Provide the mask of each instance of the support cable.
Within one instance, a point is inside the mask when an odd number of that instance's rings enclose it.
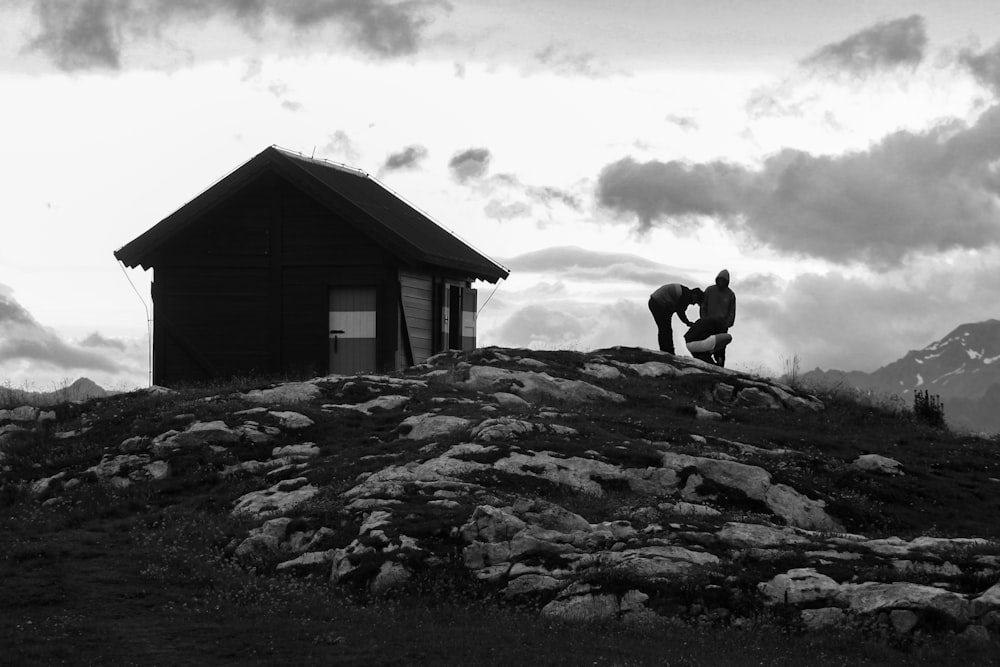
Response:
[[[147,320],[148,374],[148,381],[150,388],[152,385],[152,319],[149,307],[141,295],[128,274],[123,263],[119,259],[118,263],[123,273],[145,309]]]

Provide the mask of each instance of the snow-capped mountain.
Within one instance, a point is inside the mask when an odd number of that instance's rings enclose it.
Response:
[[[916,390],[926,390],[944,397],[978,398],[985,394],[992,385],[1000,382],[1000,320],[991,319],[984,322],[961,325],[942,339],[929,345],[921,350],[908,352],[903,358],[873,372],[873,378],[883,389],[904,392]]]
[[[900,394],[909,400],[915,391],[926,391],[941,398],[946,404],[946,416],[952,422],[982,430],[1000,430],[1000,320],[991,319],[982,322],[963,324],[939,340],[919,350],[910,351],[900,359],[869,373],[857,371],[816,370],[803,374],[802,380],[830,386],[840,383],[878,392]]]

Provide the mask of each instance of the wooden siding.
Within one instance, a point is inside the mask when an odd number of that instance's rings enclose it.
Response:
[[[339,265],[375,265],[383,263],[386,257],[384,251],[362,232],[327,209],[314,199],[285,182],[281,187],[282,241],[281,253],[283,262],[288,264]]]
[[[420,364],[433,354],[433,292],[431,276],[401,271],[399,275],[403,314],[407,335],[412,353],[413,364]]]
[[[232,198],[221,203],[209,211],[201,224],[188,228],[166,242],[157,252],[157,268],[173,266],[267,266],[271,252],[273,210],[276,181],[273,177],[264,177],[256,188],[244,187]]]
[[[254,372],[261,373],[273,370],[268,347],[268,326],[271,318],[266,306],[268,276],[266,271],[257,269],[234,269],[202,268],[179,270],[159,269],[154,284],[154,345],[156,349],[154,381],[161,384],[174,383],[181,380],[199,380]]]

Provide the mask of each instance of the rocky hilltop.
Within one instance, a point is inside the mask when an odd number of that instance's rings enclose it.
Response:
[[[329,377],[198,396],[159,388],[44,412],[28,408],[0,413],[0,482],[9,506],[69,507],[96,489],[169,507],[195,496],[240,527],[220,548],[226,561],[277,576],[303,577],[363,597],[404,595],[434,571],[474,584],[479,596],[532,609],[545,620],[708,623],[737,629],[765,617],[818,633],[830,627],[905,637],[948,632],[986,644],[1000,636],[1000,472],[995,441],[961,436],[920,424],[911,414],[834,395],[811,395],[788,385],[662,353],[624,347],[584,353],[489,349],[439,355],[400,374]]]

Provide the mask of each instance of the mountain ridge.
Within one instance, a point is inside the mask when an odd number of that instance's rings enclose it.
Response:
[[[67,386],[49,391],[36,391],[6,387],[0,387],[0,404],[7,404],[11,406],[22,405],[31,405],[41,407],[57,405],[66,402],[76,402],[105,397],[112,394],[87,377],[80,377]]]
[[[944,400],[952,409],[945,415],[954,426],[984,431],[1000,431],[1000,322],[997,318],[978,322],[961,324],[941,338],[918,350],[910,350],[902,357],[871,372],[815,369],[802,374],[799,379],[807,384],[828,387],[846,385],[864,391],[893,394],[912,400],[915,392],[927,392]]]

